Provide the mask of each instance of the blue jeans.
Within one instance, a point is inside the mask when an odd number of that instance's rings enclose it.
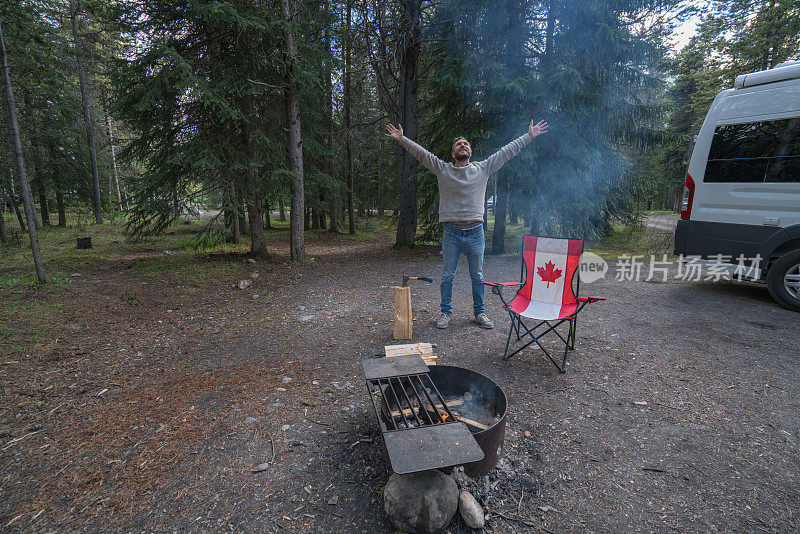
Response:
[[[472,286],[473,308],[475,316],[485,311],[484,306],[485,287],[482,269],[485,246],[484,229],[482,224],[468,230],[461,230],[458,226],[445,222],[442,245],[443,255],[443,274],[441,284],[441,312],[450,315],[452,311],[452,297],[453,281],[457,268],[459,256],[463,252],[467,258]]]

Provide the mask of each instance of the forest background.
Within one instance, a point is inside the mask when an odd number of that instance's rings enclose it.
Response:
[[[790,0],[684,2],[676,0],[201,0],[189,2],[166,0],[6,0],[0,3],[0,23],[5,47],[3,103],[9,142],[0,149],[0,208],[0,240],[8,242],[15,211],[20,229],[30,233],[34,256],[38,256],[37,231],[67,224],[69,212],[79,224],[123,221],[132,240],[158,234],[181,217],[199,210],[211,214],[195,246],[202,248],[249,239],[252,257],[269,257],[264,230],[288,216],[291,260],[305,259],[304,231],[311,229],[356,233],[358,219],[390,216],[398,249],[439,240],[437,179],[383,134],[384,123],[402,123],[406,135],[446,160],[455,136],[468,137],[479,160],[523,133],[531,119],[548,121],[551,129],[491,178],[486,197],[492,207],[491,252],[506,252],[506,224],[522,224],[534,235],[565,235],[596,241],[620,221],[635,221],[647,210],[677,210],[693,139],[716,92],[731,86],[735,75],[771,68],[784,61],[800,58],[800,5]],[[673,43],[675,26],[688,19],[698,19],[697,33],[679,50]],[[29,182],[32,199],[24,203]]]

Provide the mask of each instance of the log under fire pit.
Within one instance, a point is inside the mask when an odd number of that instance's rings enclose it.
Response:
[[[418,355],[362,361],[368,389],[383,434],[384,450],[395,473],[404,474],[431,469],[464,465],[466,474],[473,477],[484,475],[496,465],[502,453],[505,430],[507,400],[502,389],[485,376],[471,370],[452,366],[438,365],[428,368]]]

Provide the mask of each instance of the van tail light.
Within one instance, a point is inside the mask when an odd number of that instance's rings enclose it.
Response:
[[[695,189],[695,183],[691,176],[687,174],[682,200],[681,209],[681,220],[688,220],[690,219]]]

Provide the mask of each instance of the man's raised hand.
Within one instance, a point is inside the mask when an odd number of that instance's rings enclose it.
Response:
[[[532,139],[543,133],[546,133],[548,125],[544,120],[541,121],[535,125],[534,124],[533,119],[530,124],[528,132]]]
[[[403,136],[403,130],[402,126],[398,123],[397,128],[391,124],[387,124],[385,129],[389,132],[386,135],[394,139],[399,142]]]

